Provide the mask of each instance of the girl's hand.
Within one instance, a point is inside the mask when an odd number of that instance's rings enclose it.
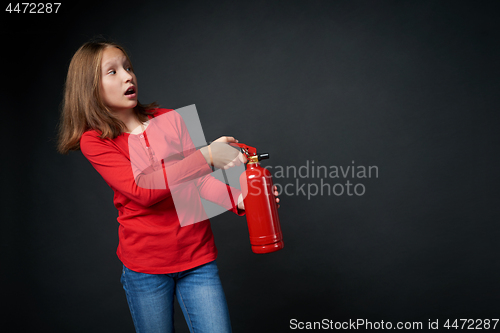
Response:
[[[240,194],[238,198],[238,203],[237,205],[238,209],[243,210],[245,210],[242,194]]]
[[[247,162],[246,156],[239,151],[240,150],[228,144],[231,143],[237,143],[238,141],[233,137],[223,136],[214,141],[207,147],[200,149],[208,164],[210,164],[210,155],[209,146],[211,151],[213,165],[217,168],[222,169],[228,169],[232,167],[240,165]]]
[[[225,136],[223,136],[213,141],[212,144],[213,142],[228,143],[236,143],[239,141],[233,137]]]
[[[237,207],[241,210],[245,210],[243,198],[241,193],[240,196],[238,198],[238,203]],[[280,200],[278,197],[279,194],[277,190],[277,186],[274,186],[274,194],[276,198],[276,202],[278,205],[278,209],[280,206],[279,204]]]
[[[233,137],[227,136],[223,136],[213,141],[212,143],[226,143],[228,144],[233,143],[237,143],[240,141]],[[246,163],[247,159],[246,155],[245,155],[240,152],[239,151],[238,157],[237,155],[238,159],[235,163],[229,163],[227,167],[223,169],[227,169],[231,167],[239,165],[242,163]]]
[[[275,184],[274,189],[274,194],[276,198],[276,203],[278,204],[278,208],[280,207],[279,203],[280,199],[278,197],[279,194],[277,190],[277,186]]]

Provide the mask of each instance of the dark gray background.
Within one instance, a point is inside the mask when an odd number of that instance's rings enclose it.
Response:
[[[377,321],[423,321],[452,318],[499,318],[500,247],[498,153],[499,32],[497,2],[363,1],[189,1],[169,2],[157,1],[97,2],[63,2],[58,14],[2,14],[2,97],[3,105],[2,212],[2,314],[13,332],[41,330],[56,332],[133,332],[133,326],[120,281],[121,265],[115,254],[117,243],[117,212],[112,203],[113,192],[79,151],[63,157],[55,152],[56,130],[66,71],[74,51],[90,38],[100,33],[126,46],[138,76],[141,103],[157,100],[163,107],[175,109],[195,103],[208,141],[229,134],[271,156],[263,165],[301,166],[312,160],[317,165],[377,165],[380,177],[367,180],[350,180],[367,186],[364,196],[324,196],[281,195],[280,215],[285,244],[284,250],[263,256],[251,253],[245,218],[226,213],[211,219],[219,253],[218,262],[235,332],[288,332],[290,319],[312,321],[326,318],[338,321],[361,318]],[[188,330],[178,306],[175,325],[180,333]],[[276,183],[286,184],[296,179],[275,179]],[[300,181],[319,184],[318,178]],[[326,179],[332,184],[346,180]]]

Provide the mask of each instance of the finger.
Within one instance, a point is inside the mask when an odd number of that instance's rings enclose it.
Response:
[[[276,202],[279,203],[280,201],[280,199],[278,198],[276,198]]]
[[[212,142],[224,143],[239,142],[234,137],[228,136],[222,136]]]
[[[275,191],[274,194],[276,196],[280,195],[279,194],[278,191]]]
[[[242,163],[241,162],[238,156],[237,156],[230,162],[232,165],[232,167],[237,166],[238,166]]]
[[[241,159],[239,155],[239,152],[232,161],[232,164],[233,162],[235,166],[240,165],[241,163]]]
[[[213,141],[213,143],[218,142],[216,143],[221,143],[226,141],[225,137],[223,136],[220,137]]]

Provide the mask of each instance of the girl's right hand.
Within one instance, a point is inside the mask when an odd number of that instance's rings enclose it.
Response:
[[[228,169],[232,167],[240,165],[247,162],[246,156],[240,152],[237,148],[228,144],[239,142],[233,137],[223,136],[214,141],[210,145],[210,149],[211,151],[213,164],[215,168],[224,169]],[[210,164],[210,154],[208,150],[208,146],[200,149],[208,164]]]

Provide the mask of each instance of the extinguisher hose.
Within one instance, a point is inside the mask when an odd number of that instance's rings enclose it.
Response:
[[[226,173],[224,169],[222,169],[222,173],[225,181],[229,196],[231,203],[232,208],[236,211],[236,208],[232,194],[231,187],[229,184]]]
[[[247,145],[242,143],[230,143],[230,145],[238,147],[242,149],[243,151],[247,156],[248,157],[257,155],[257,151],[256,148]],[[231,189],[226,175],[225,170],[222,170],[223,177],[226,184],[229,196],[233,210],[237,211],[236,210],[236,206],[233,198]],[[263,154],[259,155],[259,160],[269,158],[269,154],[265,153],[267,154]]]
[[[228,180],[226,173],[224,169],[221,169],[224,179],[226,185],[233,210],[236,211],[237,208],[234,202],[234,200],[232,194],[231,187]],[[241,148],[245,149],[249,152],[252,152],[255,156],[256,150],[254,147],[252,147],[242,144],[234,143],[236,144],[231,144],[229,145],[237,146]],[[210,159],[213,166],[212,158],[210,150],[209,149],[210,155]]]

